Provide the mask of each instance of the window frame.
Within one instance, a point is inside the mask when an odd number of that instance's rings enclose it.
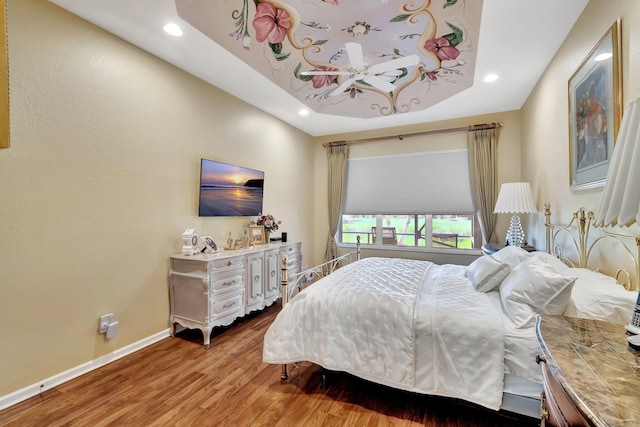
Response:
[[[347,232],[347,234],[361,234],[361,248],[374,250],[397,251],[445,253],[462,254],[468,254],[481,253],[481,249],[484,241],[479,242],[478,247],[468,249],[460,248],[453,248],[411,245],[384,244],[382,238],[373,243],[371,233],[367,233],[367,239],[361,233]],[[449,215],[470,216],[474,218],[474,225],[479,227],[479,222],[476,213],[466,213],[444,214],[440,213],[434,214],[425,214],[402,214],[408,216],[413,216],[414,223],[418,217],[422,216],[431,218],[431,220],[425,220],[424,242],[433,240],[432,226],[433,216]],[[338,247],[355,247],[356,243],[343,242],[341,237],[345,234],[343,231],[343,217],[350,214],[341,214],[338,229],[335,237]],[[376,221],[376,235],[382,235],[384,217],[390,215],[380,214],[363,214],[361,215],[374,216]],[[463,236],[473,238],[473,229],[472,236]]]

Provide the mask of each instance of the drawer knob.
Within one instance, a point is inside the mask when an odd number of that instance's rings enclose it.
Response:
[[[231,280],[233,281],[228,281],[223,283],[222,286],[230,286],[234,284],[235,284],[235,280]]]
[[[535,360],[537,364],[544,363],[542,362],[546,363],[546,359],[542,356],[538,354],[537,356],[536,354],[536,358]]]
[[[227,262],[227,266],[231,266],[232,264],[231,260],[228,260]]]
[[[231,304],[223,305],[223,309],[225,309],[233,307],[236,303],[237,302],[232,302]]]

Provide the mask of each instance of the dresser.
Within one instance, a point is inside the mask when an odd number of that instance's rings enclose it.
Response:
[[[544,383],[544,390],[541,402],[541,426],[640,426],[640,352],[629,347],[624,326],[600,321],[546,315],[537,319],[536,334],[541,351],[537,359],[542,368]]]
[[[170,323],[173,336],[176,324],[192,329],[199,329],[203,332],[205,348],[209,348],[211,331],[214,327],[230,325],[238,318],[271,305],[280,297],[281,273],[281,256],[286,253],[289,274],[294,274],[300,271],[302,257],[300,241],[292,243],[273,243],[255,246],[248,249],[224,251],[214,254],[200,254],[189,256],[178,254],[170,257]]]

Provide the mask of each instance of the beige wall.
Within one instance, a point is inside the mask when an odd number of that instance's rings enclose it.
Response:
[[[572,212],[581,207],[594,210],[598,208],[603,188],[584,191],[571,192],[569,188],[568,91],[568,81],[584,59],[617,18],[621,17],[622,35],[623,98],[625,104],[640,96],[640,29],[637,24],[640,20],[640,3],[636,0],[591,0],[533,92],[522,109],[523,178],[531,182],[538,202],[551,201],[554,218],[558,221],[566,223],[570,220]],[[541,245],[544,240],[544,220],[542,214],[530,219],[529,227],[532,231],[534,244]]]
[[[331,135],[316,138],[315,157],[315,197],[316,215],[315,230],[316,238],[314,251],[319,262],[324,254],[328,236],[327,187],[327,163],[326,152],[321,143],[343,140],[356,140],[384,136],[406,135],[411,133],[468,126],[474,124],[501,122],[505,125],[500,130],[498,149],[498,179],[500,183],[519,181],[521,177],[521,127],[520,112],[513,111],[458,119],[388,129],[381,131],[373,131]],[[469,264],[477,255],[444,254],[433,252],[422,252],[371,250],[365,250],[362,256],[398,256],[424,259],[439,263]],[[413,139],[396,140],[398,144],[411,144],[416,151],[427,151],[435,145],[440,149],[445,149],[439,142],[445,135],[432,134],[420,138],[422,144],[417,146]],[[365,155],[370,149],[371,155],[380,155],[380,144],[374,142],[353,146],[360,156]],[[501,214],[498,219],[498,235],[504,235],[508,226],[509,218]],[[466,141],[466,133],[460,132],[460,141]],[[450,138],[450,134],[446,134],[446,140]]]
[[[557,217],[565,221],[577,206],[597,207],[602,190],[570,193],[568,181],[567,80],[618,15],[622,17],[623,41],[624,103],[640,96],[640,30],[631,23],[640,21],[640,3],[635,0],[592,0],[522,110],[381,131],[312,138],[71,15],[44,0],[9,0],[8,20],[11,81],[11,149],[0,151],[0,360],[0,396],[96,358],[167,328],[168,306],[167,285],[168,255],[180,250],[180,233],[192,226],[222,242],[229,231],[239,236],[248,220],[197,218],[197,187],[199,159],[205,157],[266,171],[265,210],[280,217],[293,240],[304,241],[305,265],[313,265],[323,258],[327,228],[326,195],[326,154],[320,143],[335,140],[395,135],[488,122],[504,122],[499,145],[499,182],[532,181],[539,208],[546,199],[552,202]],[[122,332],[110,342],[96,332],[98,315],[114,311]],[[523,219],[538,248],[543,243],[542,214]],[[509,218],[499,217],[499,232],[505,233]]]
[[[304,254],[313,259],[313,185],[314,149],[311,137],[103,31],[44,0],[8,0],[12,147],[0,153],[0,397],[167,329],[168,325],[168,256],[181,250],[180,235],[189,226],[223,243],[229,231],[239,238],[250,219],[202,218],[197,217],[199,161],[203,157],[262,170],[266,173],[264,209],[280,218],[291,239],[304,241]],[[120,324],[120,335],[109,342],[97,332],[99,316],[112,311]]]

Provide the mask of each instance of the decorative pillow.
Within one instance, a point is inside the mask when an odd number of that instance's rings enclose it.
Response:
[[[530,257],[530,253],[523,249],[519,247],[513,246],[506,246],[506,247],[498,251],[492,255],[493,258],[502,263],[508,265],[511,270],[518,264],[526,259]]]
[[[498,287],[502,281],[509,273],[510,269],[506,264],[503,264],[489,256],[481,256],[471,263],[466,269],[465,274],[471,281],[475,289],[480,292],[488,292]]]
[[[577,278],[569,277],[557,272],[551,265],[535,257],[530,257],[517,265],[503,281],[500,287],[500,294],[503,307],[505,312],[517,328],[531,325],[536,314],[547,314],[558,315],[562,314],[567,306],[571,293],[571,289]]]
[[[637,291],[628,291],[613,278],[594,271],[582,268],[574,268],[573,273],[578,277],[571,291],[571,297],[563,314],[566,316],[605,321],[623,325],[630,322],[638,295]]]

